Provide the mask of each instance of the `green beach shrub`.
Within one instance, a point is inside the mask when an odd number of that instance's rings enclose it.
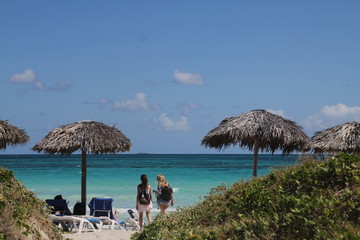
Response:
[[[155,239],[213,240],[218,239],[306,239],[360,239],[360,157],[341,153],[333,157],[329,157],[325,161],[315,160],[311,157],[304,157],[301,164],[281,170],[275,170],[264,177],[253,179],[248,182],[237,182],[232,187],[220,186],[214,188],[204,200],[196,205],[178,210],[165,216],[159,216],[141,232],[133,235],[132,240]]]
[[[64,239],[60,233],[48,218],[49,214],[49,210],[46,207],[46,203],[38,199],[32,192],[27,190],[19,181],[15,179],[12,172],[4,168],[0,168],[0,239],[17,240],[37,239],[41,240],[45,240],[49,239],[53,240]]]

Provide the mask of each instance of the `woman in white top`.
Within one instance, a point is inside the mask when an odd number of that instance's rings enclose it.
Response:
[[[151,208],[153,207],[152,200],[151,187],[149,183],[148,184],[148,179],[146,175],[142,174],[140,179],[141,181],[141,185],[140,183],[137,187],[136,208],[139,214],[139,221],[140,229],[144,228],[143,227],[143,213],[146,212],[146,216],[148,220],[149,224],[152,220],[150,214]]]

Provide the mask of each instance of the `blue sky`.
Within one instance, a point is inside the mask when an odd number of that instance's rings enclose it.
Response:
[[[234,116],[255,109],[267,109],[290,119],[301,125],[309,136],[319,130],[352,120],[360,121],[360,1],[137,1],[32,1],[2,0],[0,4],[0,118],[26,130],[31,139],[30,143],[23,146],[9,147],[2,154],[23,153],[34,153],[29,149],[51,130],[61,125],[83,120],[93,120],[116,126],[133,142],[131,153],[145,152],[152,153],[215,153],[219,151],[201,146],[201,139],[225,117]],[[223,153],[248,152],[237,148],[230,148]]]

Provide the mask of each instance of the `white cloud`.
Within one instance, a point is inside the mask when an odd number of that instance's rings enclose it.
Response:
[[[47,86],[44,82],[40,81],[34,81],[33,84],[34,88],[39,91],[61,91],[69,89],[71,87],[71,83],[67,82],[58,82],[53,86]]]
[[[46,86],[46,84],[42,81],[37,80],[36,73],[30,68],[20,73],[16,73],[11,76],[9,80],[14,83],[31,84],[29,85],[33,87],[33,89],[40,91],[60,91],[69,89],[71,87],[71,83],[63,81],[57,82],[56,82],[54,86],[50,87]]]
[[[106,98],[101,98],[97,100],[91,100],[82,102],[85,104],[97,105],[99,109],[104,109],[110,105],[111,104],[112,104],[110,100]]]
[[[182,115],[178,121],[174,121],[164,113],[163,113],[155,120],[164,130],[169,131],[185,131],[190,129],[190,126],[189,128],[187,117],[183,116]]]
[[[99,100],[99,104],[105,104],[109,103],[109,100],[105,98],[102,98]]]
[[[344,123],[348,121],[360,121],[360,107],[358,106],[350,107],[344,104],[340,103],[338,104],[329,106],[325,106],[316,114],[310,116],[303,121],[302,120],[302,124],[306,130],[311,131],[317,131],[340,124]]]
[[[35,72],[30,68],[29,68],[23,72],[19,73],[16,73],[11,76],[10,79],[11,82],[26,83],[31,83],[35,80],[36,76]]]
[[[181,72],[179,70],[175,70],[174,75],[175,81],[179,83],[184,84],[200,85],[204,84],[204,82],[200,74],[196,74]]]
[[[64,81],[60,81],[56,83],[55,87],[51,88],[54,90],[66,90],[70,88],[72,84],[69,82]]]
[[[181,111],[182,115],[187,116],[192,113],[192,111],[199,108],[200,106],[200,105],[196,103],[192,103],[190,104],[179,104],[180,108],[181,106]]]
[[[133,99],[124,100],[120,102],[115,102],[114,104],[114,108],[119,110],[134,111],[146,111],[154,109],[157,109],[157,106],[149,104],[146,99],[146,95],[143,93],[136,93]]]
[[[356,115],[360,115],[360,107],[349,107],[344,104],[340,103],[339,104],[331,106],[325,106],[321,111],[321,113],[327,116],[332,117],[346,117]]]
[[[268,109],[267,111],[274,114],[278,115],[282,117],[285,117],[285,114],[283,110],[274,110]]]
[[[42,91],[47,89],[44,84],[43,82],[37,81],[33,83],[35,84],[34,85],[36,89]]]

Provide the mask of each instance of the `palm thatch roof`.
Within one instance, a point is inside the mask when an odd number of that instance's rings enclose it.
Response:
[[[70,154],[82,148],[87,153],[97,154],[122,152],[129,151],[131,147],[130,140],[116,128],[108,126],[102,123],[93,121],[81,121],[70,124],[61,126],[51,131],[31,149],[35,151],[51,154],[59,153],[60,154]]]
[[[235,117],[230,117],[223,120],[219,125],[219,126],[213,129],[203,138],[202,143],[206,147],[222,149],[226,148],[232,145],[239,145],[244,148],[253,149],[256,142],[258,142],[260,151],[272,153],[277,150],[282,150],[284,154],[288,154],[296,150],[300,150],[306,147],[308,142],[308,137],[302,130],[302,128],[292,121],[264,110],[254,110]]]
[[[352,154],[353,153],[360,154],[360,122],[353,121],[342,124],[320,131],[316,132],[312,138],[311,137],[310,144],[312,149],[315,153],[334,152],[338,152],[340,151]]]
[[[114,127],[111,127],[99,122],[91,121],[81,121],[62,126],[51,131],[31,149],[35,151],[51,154],[59,153],[60,154],[70,154],[80,149],[82,153],[82,159],[81,170],[82,174],[81,181],[81,201],[85,210],[86,200],[87,163],[86,154],[88,153],[97,154],[122,152],[129,151],[131,147],[131,143],[129,139],[124,136],[119,130]]]
[[[10,124],[6,121],[2,120],[0,120],[0,149],[5,149],[9,145],[24,144],[28,142],[30,138],[29,137],[23,129],[20,129]]]
[[[264,110],[253,110],[235,117],[230,117],[223,120],[219,125],[219,126],[213,129],[203,138],[202,143],[205,147],[214,148],[221,150],[233,145],[239,144],[240,147],[252,150],[254,149],[254,161],[253,176],[255,177],[257,173],[257,157],[258,151],[274,153],[277,150],[282,150],[284,154],[288,154],[294,151],[306,149],[308,146],[308,137],[302,130],[302,128],[292,121]]]

